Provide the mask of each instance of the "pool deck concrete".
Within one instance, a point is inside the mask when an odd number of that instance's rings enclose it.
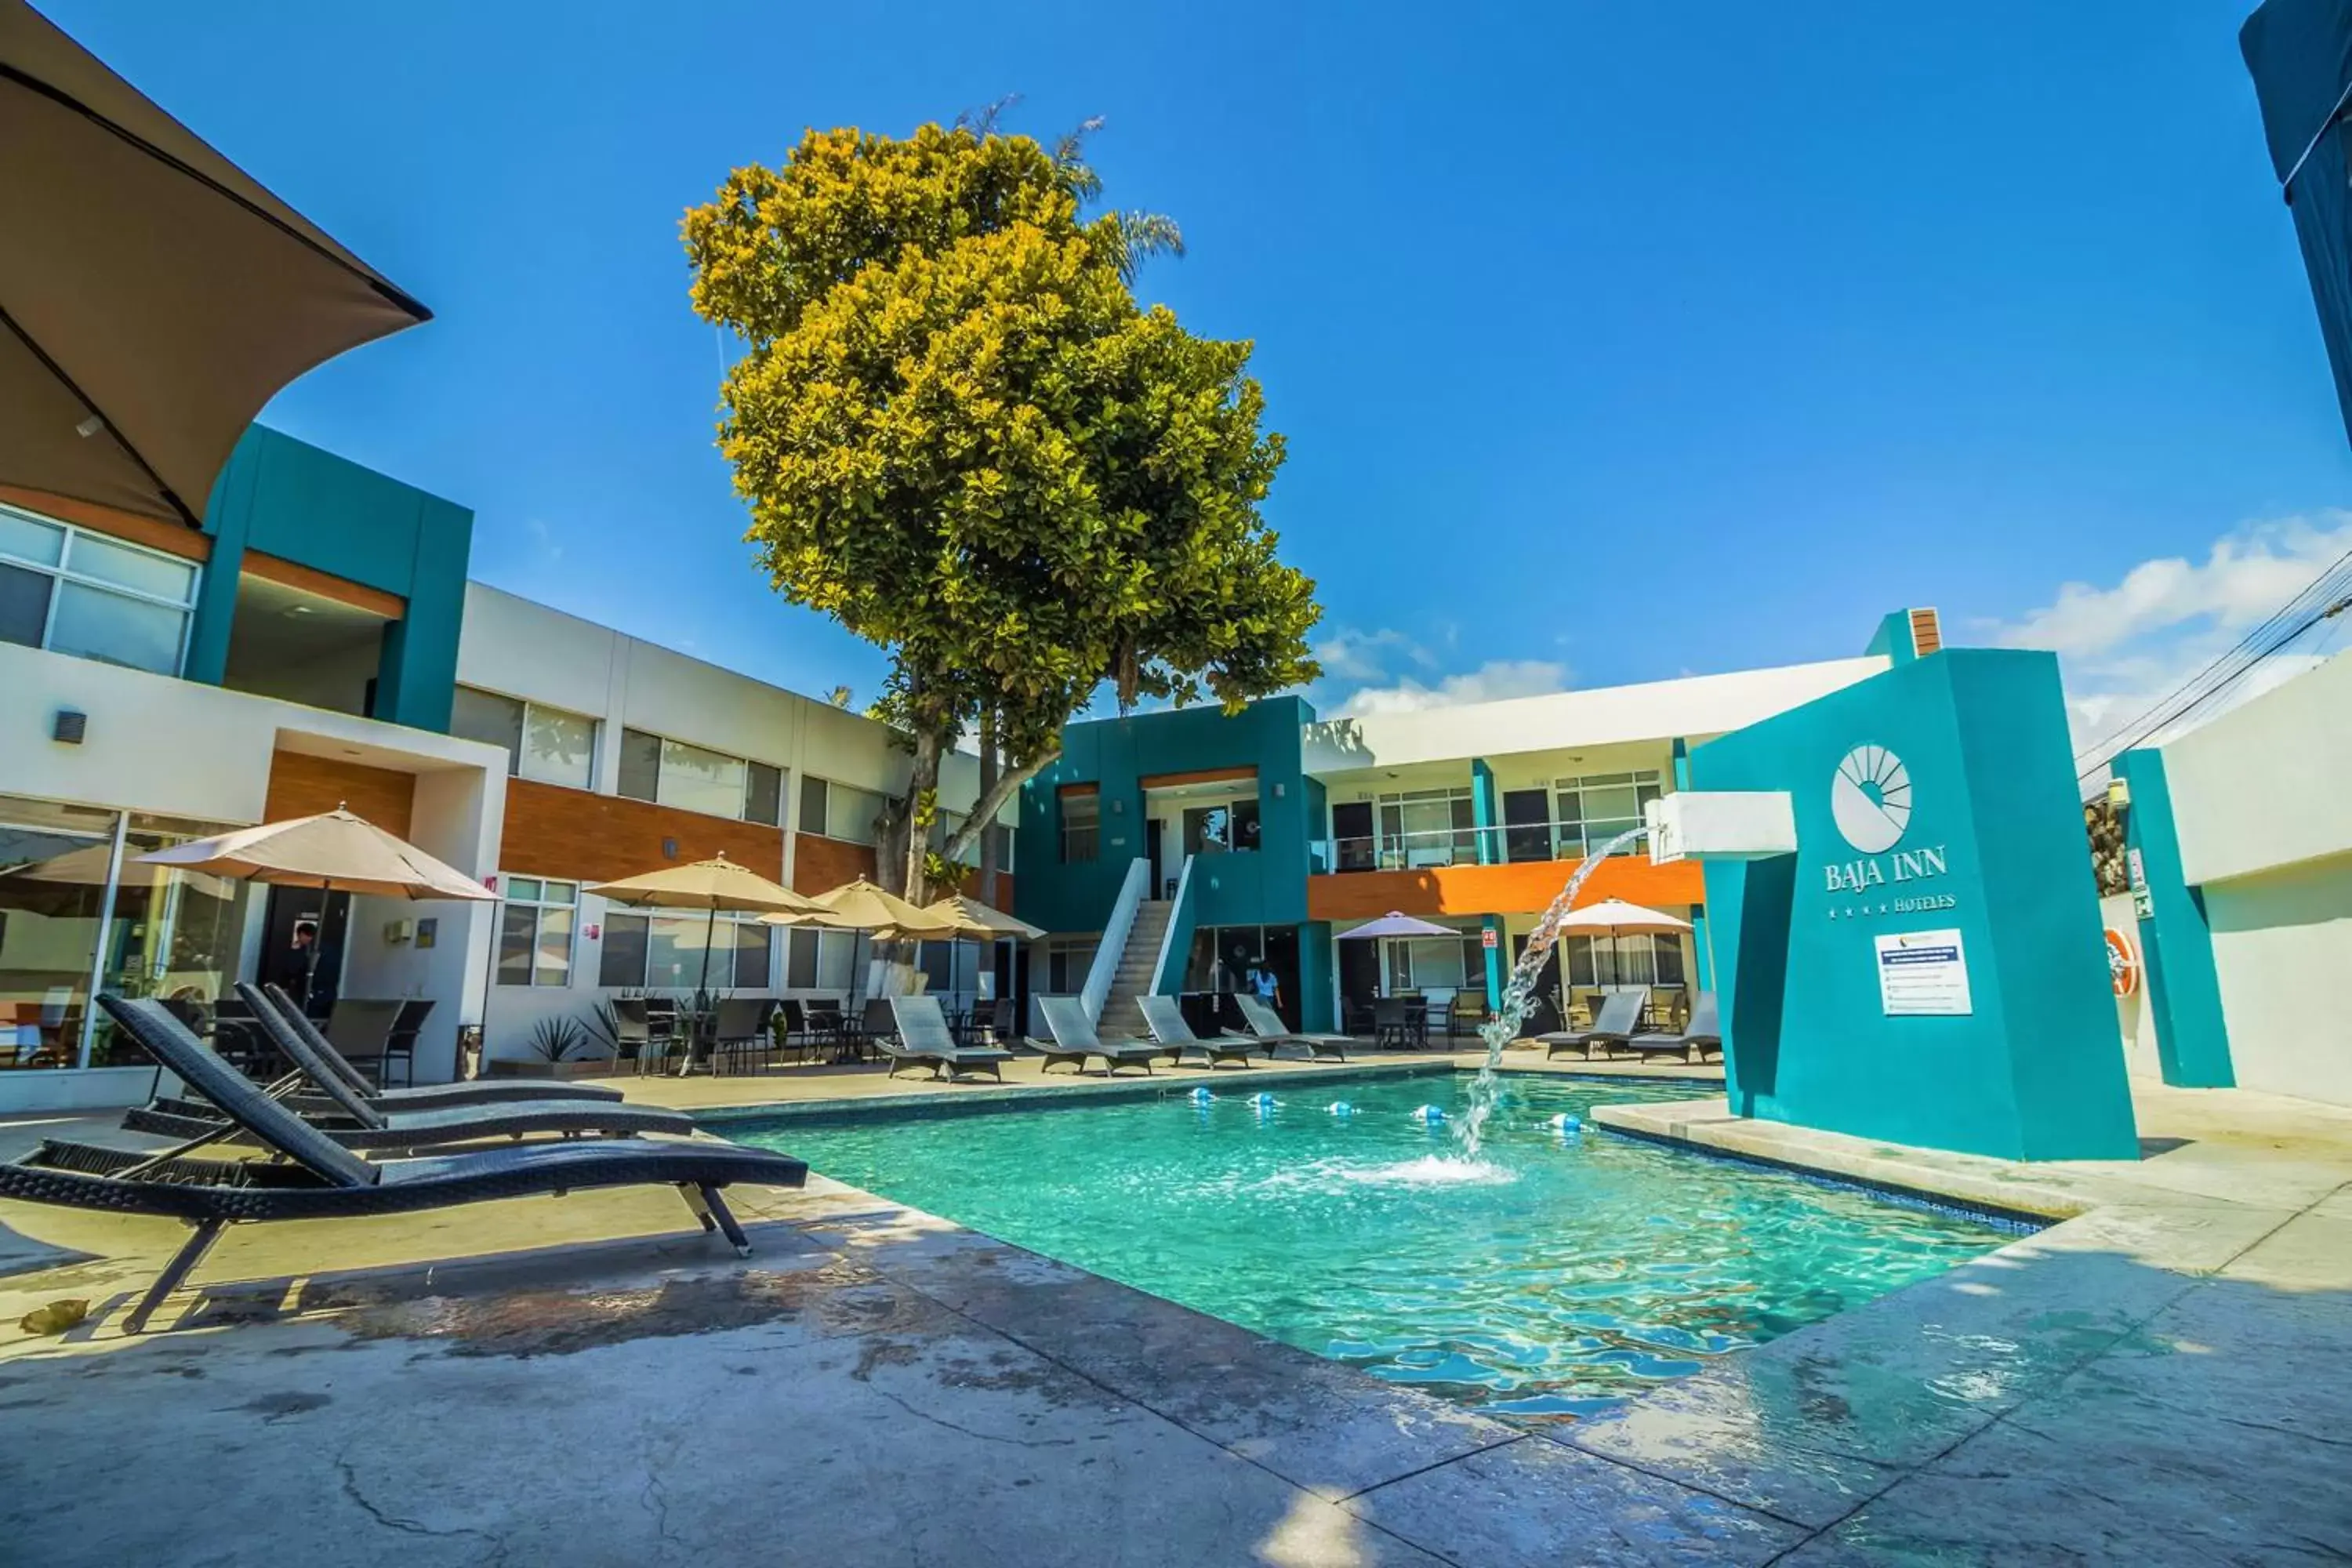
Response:
[[[235,1231],[147,1336],[123,1337],[120,1310],[182,1233],[171,1223],[0,1204],[0,1222],[77,1260],[0,1278],[0,1559],[47,1564],[316,1561],[341,1563],[2323,1563],[2352,1552],[2352,1112],[2242,1093],[2148,1090],[2139,1100],[2148,1156],[2133,1165],[2006,1165],[1736,1121],[1717,1100],[1617,1108],[1595,1118],[1643,1134],[2070,1218],[1944,1275],[1788,1335],[1596,1420],[1528,1430],[1503,1426],[839,1184],[733,1193],[759,1251],[742,1263],[695,1233],[670,1193],[585,1194],[367,1221]],[[994,1091],[788,1070],[761,1079],[631,1083],[631,1095],[703,1106]],[[92,1319],[60,1338],[24,1335],[17,1316],[59,1297],[89,1298]]]

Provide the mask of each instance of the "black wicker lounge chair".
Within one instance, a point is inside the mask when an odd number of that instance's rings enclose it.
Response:
[[[1696,996],[1690,1017],[1681,1033],[1652,1032],[1636,1034],[1622,1042],[1623,1047],[1643,1055],[1682,1055],[1688,1062],[1698,1063],[1709,1050],[1720,1058],[1723,1048],[1717,994],[1703,991]]]
[[[1081,999],[1076,996],[1039,997],[1037,1003],[1052,1037],[1048,1040],[1029,1039],[1028,1044],[1044,1053],[1041,1072],[1057,1063],[1070,1064],[1078,1073],[1084,1073],[1088,1057],[1101,1057],[1106,1076],[1114,1076],[1120,1066],[1140,1066],[1150,1076],[1152,1058],[1166,1054],[1163,1047],[1155,1042],[1120,1038],[1108,1041],[1100,1039]]]
[[[287,1163],[184,1161],[53,1142],[18,1161],[0,1164],[0,1198],[183,1219],[195,1230],[125,1319],[125,1331],[137,1332],[231,1223],[345,1218],[433,1209],[481,1201],[605,1187],[663,1184],[676,1186],[706,1231],[720,1231],[741,1257],[750,1255],[749,1240],[719,1194],[733,1183],[796,1187],[803,1183],[807,1166],[797,1159],[716,1142],[592,1141],[526,1145],[372,1163],[306,1122],[211,1053],[157,1002],[105,995],[99,1002],[124,1032]]]
[[[888,998],[896,1030],[896,1040],[875,1039],[877,1047],[892,1058],[891,1077],[904,1065],[931,1065],[935,1076],[951,1079],[965,1071],[984,1070],[1001,1081],[1001,1065],[1013,1054],[1002,1048],[960,1046],[954,1039],[937,996],[904,995]]]
[[[1290,1031],[1274,1008],[1258,997],[1237,994],[1234,997],[1252,1035],[1265,1047],[1270,1061],[1276,1056],[1279,1046],[1295,1045],[1307,1049],[1312,1059],[1346,1061],[1346,1050],[1351,1042],[1349,1037]]]
[[[247,984],[237,987],[267,1037],[334,1108],[318,1124],[345,1148],[381,1152],[430,1149],[490,1139],[541,1133],[691,1136],[696,1128],[690,1117],[676,1111],[598,1100],[517,1100],[486,1105],[387,1110],[354,1093],[268,998]],[[247,1139],[246,1133],[213,1107],[187,1101],[161,1101],[126,1114],[125,1129],[194,1140]]]
[[[1183,1018],[1178,998],[1167,995],[1138,996],[1137,1000],[1148,1027],[1172,1064],[1181,1064],[1187,1051],[1202,1052],[1212,1068],[1222,1061],[1235,1061],[1248,1068],[1252,1051],[1265,1047],[1254,1036],[1225,1035],[1209,1037],[1199,1037]]]
[[[618,1100],[621,1091],[611,1087],[553,1079],[519,1079],[431,1085],[381,1091],[346,1061],[284,989],[273,984],[262,988],[262,995],[249,1002],[257,1015],[263,998],[275,1004],[278,1014],[311,1046],[322,1062],[356,1093],[385,1111],[488,1104],[504,1101],[562,1099]],[[241,997],[250,988],[241,983],[237,988]]]
[[[1555,1058],[1563,1050],[1579,1049],[1586,1059],[1591,1059],[1596,1047],[1612,1049],[1627,1045],[1632,1037],[1642,1011],[1646,1006],[1649,994],[1647,986],[1610,993],[1604,999],[1591,1028],[1554,1031],[1535,1037],[1547,1047],[1547,1061]]]

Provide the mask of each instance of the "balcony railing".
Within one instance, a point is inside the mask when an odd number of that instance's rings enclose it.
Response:
[[[1579,859],[1623,831],[1639,825],[1638,817],[1502,825],[1483,828],[1445,828],[1318,840],[1312,847],[1311,863],[1315,872],[1340,873],[1424,869],[1461,865],[1527,863]]]

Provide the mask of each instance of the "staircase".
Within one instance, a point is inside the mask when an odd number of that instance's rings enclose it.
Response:
[[[1132,925],[1097,1028],[1104,1039],[1124,1037],[1150,1038],[1147,1025],[1135,998],[1150,993],[1160,946],[1173,910],[1173,900],[1147,899],[1138,902]]]

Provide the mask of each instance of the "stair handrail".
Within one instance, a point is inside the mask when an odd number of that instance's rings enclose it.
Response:
[[[1134,920],[1150,879],[1149,861],[1139,858],[1132,861],[1109,914],[1079,997],[1090,1021],[1098,1024],[1132,931]]]
[[[1184,858],[1152,973],[1149,994],[1170,995],[1181,993],[1181,966],[1188,955],[1194,921],[1189,918],[1191,884],[1196,856],[1187,854]],[[1170,970],[1171,957],[1179,966],[1171,986]],[[1177,946],[1181,933],[1183,948]]]

